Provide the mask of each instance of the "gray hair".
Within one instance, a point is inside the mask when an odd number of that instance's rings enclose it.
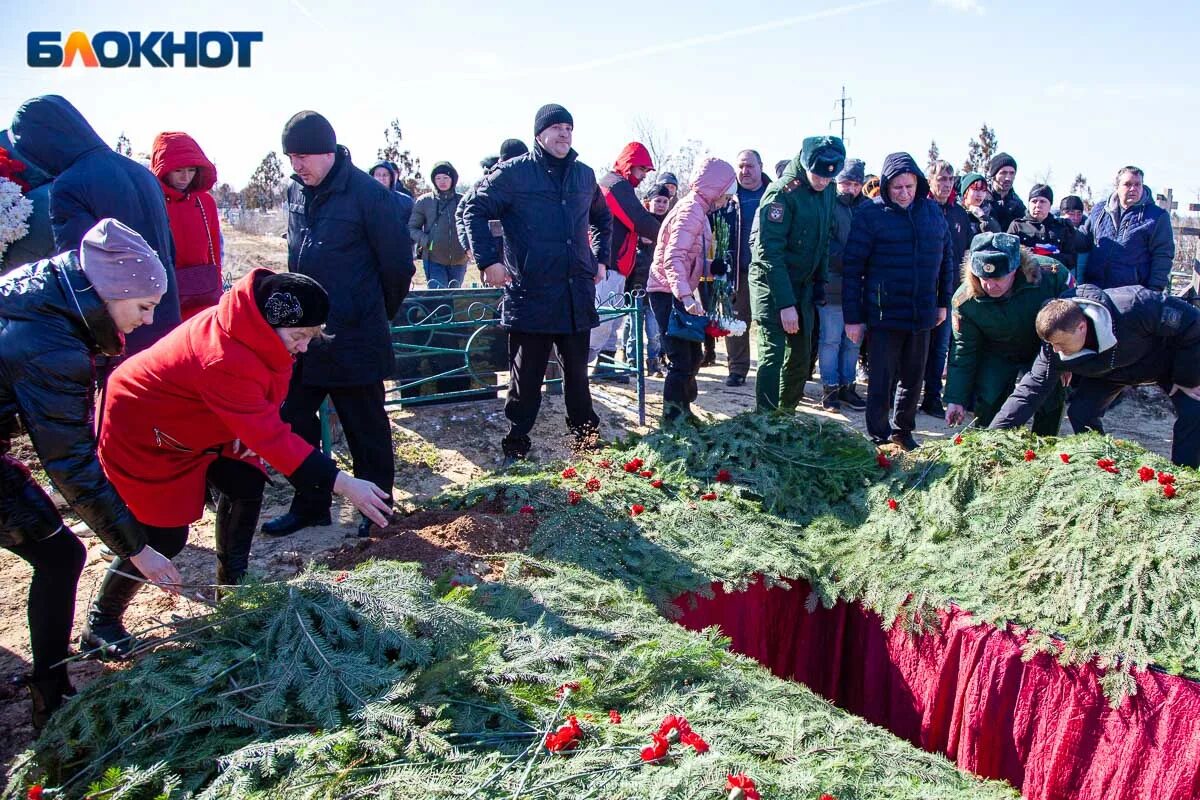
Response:
[[[761,155],[757,150],[753,149],[744,149],[737,154],[739,158],[743,155],[748,153],[753,155],[757,161],[760,167],[763,165],[763,161]]]
[[[928,167],[926,175],[927,179],[932,179],[944,175],[954,176],[955,172],[954,166],[948,161],[939,159],[935,161]]]
[[[1130,165],[1126,165],[1119,170],[1114,180],[1114,184],[1119,183],[1122,176],[1126,174],[1133,174],[1144,180],[1144,174],[1143,170],[1135,166]]]

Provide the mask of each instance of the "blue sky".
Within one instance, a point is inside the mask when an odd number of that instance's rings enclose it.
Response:
[[[437,160],[450,159],[466,180],[479,174],[478,161],[511,135],[531,141],[533,112],[544,102],[562,102],[576,117],[576,148],[587,163],[606,166],[631,137],[638,116],[652,121],[677,146],[697,138],[715,155],[731,160],[741,147],[759,148],[768,164],[795,154],[806,135],[828,133],[842,84],[853,101],[847,149],[875,171],[888,151],[908,150],[923,164],[931,138],[957,166],[984,120],[1021,165],[1016,184],[1022,192],[1048,172],[1059,197],[1081,171],[1100,194],[1123,163],[1139,164],[1155,191],[1171,185],[1182,202],[1200,202],[1200,105],[1196,97],[1200,16],[1181,3],[1098,0],[1070,3],[982,0],[817,0],[783,4],[756,0],[585,4],[531,0],[520,3],[293,0],[258,2],[69,2],[49,0],[10,7],[0,37],[0,126],[24,99],[59,92],[73,101],[111,144],[123,130],[141,152],[160,130],[187,130],[201,143],[225,180],[240,188],[267,151],[278,149],[282,125],[294,111],[310,107],[327,115],[360,166],[370,166],[389,120],[398,116],[408,145],[427,171]],[[250,69],[32,69],[24,64],[28,30],[78,30],[92,34],[101,30],[262,30]]]

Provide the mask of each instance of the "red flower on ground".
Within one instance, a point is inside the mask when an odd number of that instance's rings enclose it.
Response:
[[[888,498],[887,503],[888,508],[893,511],[898,511],[898,502],[893,498]]]
[[[956,445],[961,445],[963,442],[963,437],[960,435],[956,435],[956,436],[952,442]]]
[[[753,780],[743,773],[737,774],[730,774],[727,778],[725,789],[730,791],[730,799],[741,797],[745,800],[762,800]]]
[[[565,479],[573,478],[577,476],[577,470],[573,467],[568,467],[561,472],[561,477]]]
[[[527,504],[523,506],[519,510],[521,514],[534,514],[534,506]]]
[[[709,750],[709,746],[705,740],[698,734],[692,731],[681,734],[680,739],[681,743],[692,747],[697,754],[703,754]]]
[[[611,467],[611,462],[608,460],[602,460],[598,463],[601,468],[607,469]]]
[[[646,469],[648,470],[643,470],[639,473],[641,477],[648,478],[652,477],[654,474],[654,470]]]
[[[619,712],[615,710],[610,710],[608,714],[611,724],[621,724],[622,718]]]
[[[1036,459],[1036,453],[1032,450],[1028,449],[1024,451],[1024,459],[1027,463]]]
[[[630,511],[631,516],[637,516],[641,514],[645,511],[644,505],[635,503],[631,506]]]
[[[348,577],[348,573],[344,571],[339,573],[335,578],[335,582],[338,583],[344,582]]]
[[[1113,459],[1103,458],[1097,460],[1096,464],[1101,469],[1112,474],[1119,474],[1119,469],[1115,466],[1115,462]]]
[[[1062,463],[1066,464],[1070,463],[1071,457],[1068,453],[1060,453],[1059,456]]]
[[[1156,473],[1154,469],[1148,466],[1143,465],[1143,466],[1139,468],[1137,472],[1139,479],[1143,482],[1148,482],[1155,479]]]
[[[626,473],[636,473],[641,469],[644,463],[642,459],[636,457],[624,463],[623,468]]]
[[[591,477],[585,482],[585,487],[588,492],[597,492],[601,487],[601,482],[596,477]]]
[[[827,793],[823,793],[820,798],[820,800],[838,800],[835,796]]]
[[[667,755],[670,747],[670,743],[664,735],[656,733],[651,735],[652,744],[645,747],[640,751],[641,759],[646,762],[652,762],[659,761]]]
[[[561,726],[554,732],[547,735],[544,743],[547,749],[554,753],[574,749],[582,732],[576,718],[573,714],[567,718],[567,722]]]
[[[574,489],[568,491],[567,495],[568,503],[571,505],[575,505],[579,503],[582,499],[582,495]]]
[[[715,480],[720,483],[730,483],[732,480],[732,474],[726,469],[719,469],[715,477]]]
[[[671,714],[665,717],[658,729],[658,734],[666,736],[672,731],[677,731],[681,736],[692,731],[690,725],[685,717]]]
[[[27,794],[28,800],[42,800],[43,796],[43,786],[35,784],[28,789]]]
[[[1172,473],[1160,472],[1157,475],[1158,482],[1162,485],[1167,485],[1174,484],[1175,480],[1175,476]]]
[[[1162,487],[1163,496],[1169,499],[1175,496],[1176,492],[1175,486],[1172,484],[1164,484]]]
[[[882,468],[887,469],[892,466],[892,461],[888,458],[886,454],[882,452],[878,452],[876,456],[876,463]]]
[[[717,499],[717,495],[716,492],[711,492],[703,494],[700,499],[706,501],[712,501]]]
[[[555,694],[555,699],[562,699],[568,691],[579,691],[581,683],[577,681],[570,681],[564,683],[557,687]]]
[[[660,479],[656,479],[652,481],[650,485],[654,488],[659,489],[663,488],[664,482]]]

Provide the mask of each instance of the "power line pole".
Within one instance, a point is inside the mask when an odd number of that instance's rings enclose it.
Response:
[[[848,106],[852,105],[852,99],[846,96],[845,88],[843,84],[840,99],[835,101],[835,108],[840,107],[840,115],[829,122],[831,126],[836,122],[840,122],[840,137],[845,143],[845,127],[847,121],[856,122],[856,116],[846,116],[846,110]]]

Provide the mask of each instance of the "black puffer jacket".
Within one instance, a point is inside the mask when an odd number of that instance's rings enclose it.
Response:
[[[334,338],[314,345],[302,356],[304,384],[329,387],[364,385],[384,380],[392,373],[394,364],[389,323],[406,297],[414,272],[411,243],[398,196],[353,165],[349,151],[339,144],[335,165],[319,186],[309,188],[294,177],[288,188],[288,270],[315,278],[330,296],[330,313],[325,331]]]
[[[550,158],[538,143],[532,152],[497,165],[463,202],[463,216],[476,262],[482,268],[504,262],[513,282],[504,290],[502,325],[526,333],[564,334],[588,331],[600,322],[595,307],[595,279],[598,262],[614,268],[609,262],[612,218],[591,168],[578,161],[574,149],[563,159],[561,180],[555,179]],[[503,254],[495,232],[488,223],[497,219],[502,229]]]
[[[99,354],[112,356],[121,353],[122,340],[106,309],[79,266],[76,250],[19,268],[0,279],[0,448],[6,451],[20,419],[50,479],[81,518],[117,555],[127,556],[142,550],[146,534],[105,476],[97,458],[93,429],[95,374],[94,357]],[[39,491],[10,493],[9,488],[21,489],[11,458],[1,469],[4,494],[0,496],[0,545],[15,544],[52,533],[59,523],[55,510],[44,506],[44,496]]]

